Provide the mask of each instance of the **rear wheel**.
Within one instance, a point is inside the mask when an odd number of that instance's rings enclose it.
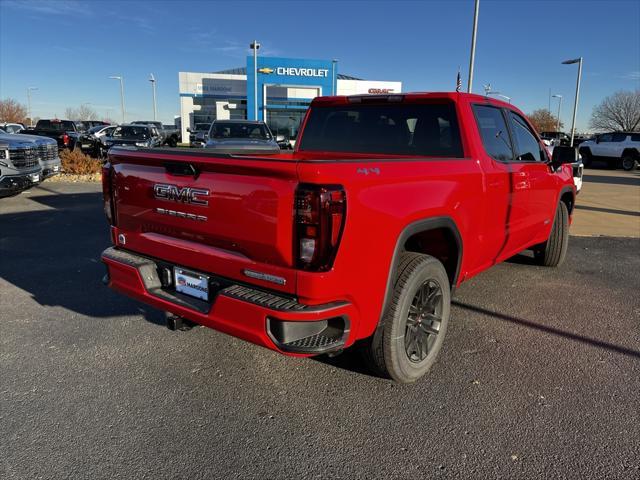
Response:
[[[401,255],[392,297],[379,326],[365,347],[365,358],[374,371],[382,376],[389,377],[400,383],[412,383],[427,373],[435,362],[444,340],[450,313],[450,289],[448,277],[443,265],[434,257],[410,252],[406,252]]]
[[[638,163],[637,159],[629,155],[624,155],[621,160],[621,164],[622,168],[626,171],[630,171],[635,169],[638,165]]]
[[[589,149],[582,149],[579,151],[582,158],[583,164],[585,167],[589,167],[591,165],[592,161],[592,157],[591,153]]]
[[[557,267],[563,263],[567,252],[569,238],[568,210],[567,206],[562,200],[558,207],[551,232],[547,241],[534,248],[534,257],[540,265],[552,267]]]

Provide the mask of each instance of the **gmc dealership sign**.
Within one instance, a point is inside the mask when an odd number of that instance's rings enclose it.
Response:
[[[394,89],[388,88],[371,88],[367,90],[369,94],[382,94],[393,93],[394,91]]]

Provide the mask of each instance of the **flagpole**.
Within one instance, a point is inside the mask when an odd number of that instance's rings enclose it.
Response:
[[[479,0],[475,0],[474,22],[473,26],[472,37],[469,72],[468,87],[468,91],[470,94],[472,90],[473,76],[476,45],[477,30],[479,9]]]

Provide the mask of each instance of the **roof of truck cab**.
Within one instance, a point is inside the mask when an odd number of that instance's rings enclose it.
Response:
[[[409,102],[422,99],[431,100],[445,99],[457,102],[460,101],[471,101],[503,106],[518,109],[514,105],[492,97],[477,94],[460,92],[404,92],[399,93],[377,94],[360,94],[345,96],[329,96],[317,97],[312,101],[311,105],[324,104],[337,104],[352,103],[354,99],[365,99],[369,102],[375,103],[377,99],[382,102],[386,101],[393,102]]]

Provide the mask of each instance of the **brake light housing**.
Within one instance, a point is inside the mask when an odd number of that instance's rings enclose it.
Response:
[[[66,146],[70,145],[69,144],[69,138],[70,138],[68,134],[64,133],[62,137],[63,143]]]
[[[296,191],[295,202],[295,224],[296,234],[294,242],[294,247],[297,267],[304,270],[323,272],[331,269],[337,253],[344,227],[346,215],[346,195],[343,187],[339,185],[323,185],[301,184]]]
[[[110,163],[106,162],[102,167],[101,171],[103,195],[103,204],[104,212],[110,225],[115,225],[115,210],[112,178],[113,170]]]

